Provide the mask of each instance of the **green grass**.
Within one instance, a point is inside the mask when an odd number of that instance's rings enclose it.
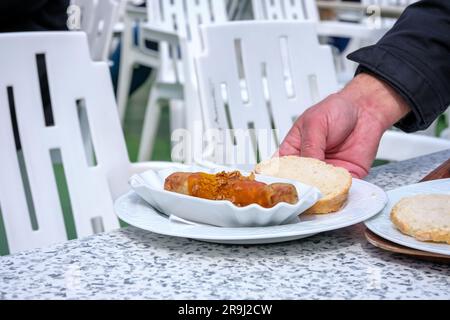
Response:
[[[66,180],[64,168],[62,164],[56,164],[52,167],[54,167],[54,172],[55,178],[57,185],[59,196],[61,203],[61,209],[63,213],[63,217],[66,228],[66,233],[69,240],[76,239],[77,235],[75,225],[72,209],[70,197]]]
[[[384,165],[389,163],[389,161],[385,160],[381,160],[377,159],[373,162],[372,166],[373,168],[376,167]]]
[[[130,99],[125,117],[124,132],[129,155],[131,161],[135,162],[137,158],[144,116],[147,103],[148,93],[150,89],[148,82],[136,91]],[[171,161],[169,113],[169,108],[166,106],[162,108],[160,122],[152,156],[152,160],[157,161]]]

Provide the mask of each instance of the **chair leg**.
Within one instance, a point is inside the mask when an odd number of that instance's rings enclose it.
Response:
[[[172,100],[174,101],[170,101],[170,129],[171,133],[176,130],[179,129],[185,129],[186,125],[185,120],[186,120],[185,113],[185,103],[182,101],[176,100]]]
[[[121,122],[123,123],[125,115],[129,92],[131,84],[133,72],[134,62],[135,58],[132,52],[133,48],[133,43],[134,24],[131,19],[126,18],[124,22],[124,30],[123,30],[120,56],[120,60],[119,73],[117,87],[117,100],[118,110]]]
[[[171,138],[174,131],[178,129],[187,129],[186,120],[186,115],[185,102],[180,100],[171,100],[170,103],[170,130]],[[174,154],[172,154],[172,161],[181,162],[186,161],[182,157],[180,158]],[[171,141],[171,145],[172,149],[178,143],[174,141]]]
[[[128,61],[125,57],[121,59],[120,67],[118,84],[117,93],[117,101],[119,114],[121,122],[123,123],[125,116],[128,99],[129,92],[131,84],[133,71],[133,65],[132,61]]]
[[[447,112],[446,110],[446,113],[444,113],[447,126],[447,128],[442,131],[441,136],[442,138],[450,140],[450,106]]]
[[[160,118],[160,107],[158,104],[160,97],[158,89],[156,87],[151,90],[144,119],[139,150],[138,157],[138,162],[149,161],[152,155],[153,149],[158,127],[159,122]]]

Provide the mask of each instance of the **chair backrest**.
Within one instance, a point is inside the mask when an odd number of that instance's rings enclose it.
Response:
[[[252,0],[254,14],[255,20],[289,20],[308,21],[317,22],[320,20],[319,13],[315,0]]]
[[[203,42],[201,38],[200,27],[202,25],[222,23],[228,20],[225,0],[197,0],[193,1],[189,0],[147,0],[148,22],[166,30],[175,32],[185,40],[187,52],[183,53],[190,56],[187,60],[181,55],[182,48],[174,48],[166,43],[160,43],[161,69],[159,74],[166,75],[174,72],[173,66],[179,67],[175,72],[179,73],[177,78],[184,80],[183,69],[193,70],[193,56],[202,51],[203,46]],[[181,62],[185,62],[184,66]]]
[[[122,0],[72,0],[71,4],[80,8],[81,30],[86,32],[88,39],[92,60],[96,61],[107,61],[111,44],[114,28],[118,18]]]
[[[226,22],[228,20],[225,0],[197,0],[193,1],[185,0],[154,0],[147,3],[148,15],[149,22],[160,26],[166,30],[177,32],[182,37],[186,39],[191,48],[199,52],[203,46],[201,38],[200,27],[202,25],[220,23]]]
[[[205,51],[197,60],[197,69],[203,119],[206,128],[242,130],[245,136],[241,137],[236,133],[224,134],[222,144],[226,145],[225,155],[220,150],[214,156],[214,162],[230,165],[243,160],[250,165],[258,160],[271,156],[298,116],[310,106],[337,90],[337,82],[330,47],[319,44],[314,24],[309,22],[290,22],[241,22],[205,27],[203,33],[205,44]],[[250,146],[247,133],[251,135]],[[267,131],[268,127],[278,132]]]
[[[76,237],[88,236],[98,231],[116,229],[119,225],[113,209],[113,199],[127,190],[127,182],[130,165],[118,115],[107,64],[103,62],[91,62],[86,35],[81,32],[37,32],[0,34],[0,128],[0,210],[3,217],[10,252],[44,246]],[[68,226],[73,222],[76,234],[68,235]],[[84,147],[92,145],[94,149],[88,150]]]

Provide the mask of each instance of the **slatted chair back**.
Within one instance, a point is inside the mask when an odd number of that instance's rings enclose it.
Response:
[[[118,115],[108,68],[106,62],[91,62],[86,35],[82,32],[8,33],[0,35],[0,122],[0,207],[11,253],[26,249],[44,246],[70,238],[87,236],[100,231],[107,231],[120,227],[113,209],[113,199],[127,190],[129,161]],[[68,235],[68,224],[74,224],[76,234]]]
[[[205,27],[204,32],[205,50],[197,62],[202,111],[206,127],[220,130],[235,129],[234,133],[224,134],[222,143],[226,146],[226,154],[216,154],[219,158],[215,162],[229,164],[245,161],[250,164],[269,157],[274,153],[283,138],[299,115],[312,105],[337,90],[337,82],[330,47],[319,44],[314,24],[309,22],[261,22],[241,22]],[[268,128],[275,130],[268,132]]]
[[[94,61],[107,61],[109,56],[110,48],[115,25],[117,21],[121,4],[121,0],[72,0],[71,4],[79,8],[80,12],[73,14],[80,14],[81,30],[86,32],[88,39],[91,56]]]
[[[260,20],[287,20],[308,21],[317,22],[320,20],[319,13],[315,0],[252,0],[252,2],[255,19]]]
[[[161,60],[160,73],[163,82],[184,82],[184,70],[193,70],[193,56],[201,51],[203,47],[200,30],[200,25],[222,23],[228,20],[225,0],[153,0],[147,0],[148,22],[162,28],[162,29],[175,32],[181,37],[186,40],[186,51],[183,55],[189,55],[189,57],[182,57],[181,48],[173,46],[167,43],[161,43],[159,48]],[[195,83],[195,77],[191,80]]]

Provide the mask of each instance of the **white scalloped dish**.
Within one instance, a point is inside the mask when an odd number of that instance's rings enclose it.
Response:
[[[175,168],[169,168],[157,171],[152,170],[130,177],[131,188],[152,207],[168,216],[175,216],[190,221],[214,226],[227,227],[256,227],[284,225],[314,205],[322,196],[318,189],[296,181],[265,176],[256,175],[256,180],[267,184],[276,183],[291,183],[297,190],[299,201],[295,204],[279,203],[272,208],[264,208],[259,205],[255,204],[244,207],[239,207],[227,200],[209,200],[181,194],[164,190],[165,179],[170,175],[176,172],[195,172],[218,173],[224,169],[207,169],[196,166],[190,166],[185,169]],[[242,172],[247,177],[249,173]]]

